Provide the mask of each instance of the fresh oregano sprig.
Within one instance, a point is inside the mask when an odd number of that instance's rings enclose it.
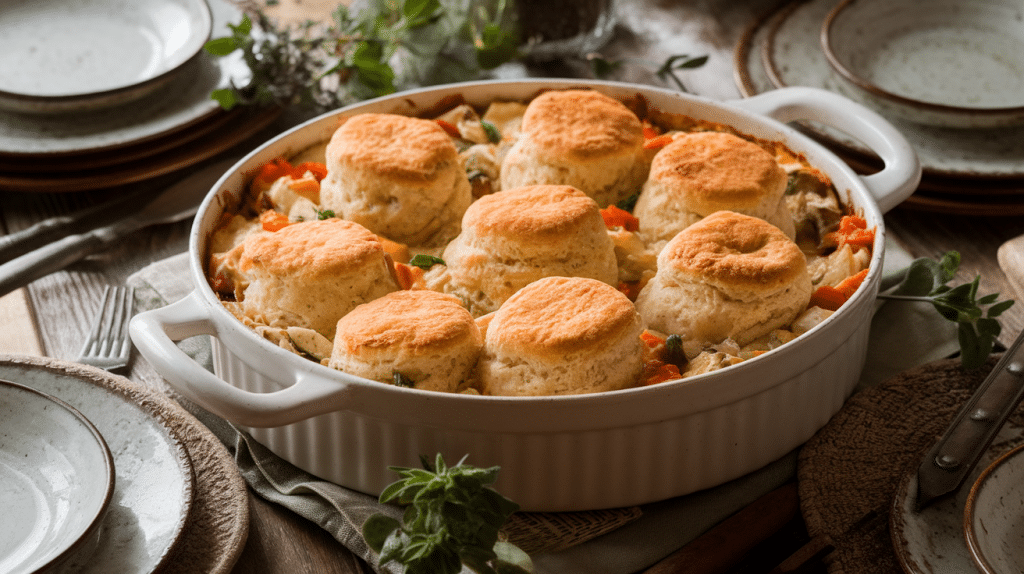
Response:
[[[929,302],[945,318],[957,324],[962,366],[969,371],[981,367],[993,350],[995,341],[1001,331],[1001,326],[996,318],[1014,304],[1013,300],[1000,301],[998,293],[978,297],[980,276],[976,276],[972,282],[952,287],[947,284],[954,279],[962,258],[957,251],[946,252],[939,260],[923,258],[913,261],[906,270],[901,281],[891,291],[877,295],[883,299],[922,301]]]
[[[532,570],[532,563],[527,555],[514,545],[499,540],[499,530],[519,506],[489,487],[495,481],[499,467],[479,468],[464,464],[465,458],[449,468],[439,453],[432,462],[422,459],[423,469],[392,467],[402,478],[386,488],[379,497],[381,503],[393,502],[407,506],[401,522],[383,514],[374,514],[362,526],[363,536],[370,547],[379,554],[380,563],[397,562],[406,574],[458,574],[464,565],[480,574],[529,574]]]

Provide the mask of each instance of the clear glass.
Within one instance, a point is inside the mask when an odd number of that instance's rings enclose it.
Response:
[[[515,0],[516,17],[524,40],[523,50],[534,60],[550,60],[566,57],[582,57],[603,48],[612,37],[617,20],[614,0]]]

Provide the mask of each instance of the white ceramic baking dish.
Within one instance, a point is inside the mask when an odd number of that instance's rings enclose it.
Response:
[[[870,321],[883,258],[883,213],[911,194],[921,177],[916,155],[904,138],[879,115],[827,91],[793,87],[726,103],[641,85],[571,80],[526,80],[463,83],[400,93],[331,112],[285,132],[247,155],[217,182],[199,210],[190,237],[190,274],[197,287],[187,298],[166,307],[138,314],[131,323],[131,335],[139,350],[183,396],[249,430],[254,438],[294,465],[346,487],[376,495],[396,478],[389,465],[419,466],[420,456],[440,452],[450,461],[468,454],[468,464],[501,467],[496,488],[529,511],[564,511],[618,507],[660,500],[715,486],[762,467],[802,444],[839,409],[857,382],[865,357]],[[287,157],[331,136],[341,115],[372,111],[416,114],[453,95],[481,105],[499,98],[527,99],[542,89],[557,89],[586,85],[620,99],[641,94],[653,107],[725,124],[751,136],[783,142],[830,176],[838,191],[877,231],[870,271],[860,290],[832,317],[787,345],[727,369],[677,382],[591,395],[540,397],[499,397],[436,393],[375,383],[333,370],[275,347],[236,320],[220,303],[203,275],[208,236],[225,206],[233,204],[259,166],[278,156]],[[871,147],[885,162],[884,170],[860,177],[833,154],[785,124],[797,120],[816,120],[850,133]],[[173,343],[203,333],[213,337],[215,375],[194,362]]]

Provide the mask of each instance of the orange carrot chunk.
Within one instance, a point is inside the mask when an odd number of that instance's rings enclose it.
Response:
[[[617,227],[621,227],[628,231],[637,231],[639,228],[639,219],[627,211],[620,208],[614,205],[609,205],[607,208],[601,209],[601,214],[605,224],[608,228]]]
[[[458,128],[453,124],[442,119],[435,119],[436,123],[449,135],[456,138],[461,138],[461,134]]]
[[[288,216],[279,212],[268,210],[262,213],[259,218],[263,229],[266,231],[275,232],[289,225],[290,223]]]
[[[849,277],[840,282],[835,288],[848,300],[856,291],[862,283],[869,270],[865,269]]]
[[[673,141],[672,135],[660,135],[653,138],[645,140],[643,145],[644,149],[651,150],[659,149],[664,147]]]
[[[847,297],[840,291],[834,287],[824,285],[816,289],[812,295],[810,301],[809,306],[816,306],[826,310],[835,311],[846,301]]]

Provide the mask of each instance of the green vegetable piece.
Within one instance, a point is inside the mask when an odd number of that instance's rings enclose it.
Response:
[[[426,254],[417,254],[411,258],[409,264],[422,269],[427,270],[438,264],[445,264],[444,260],[439,257]]]
[[[481,120],[481,124],[484,130],[487,135],[488,139],[492,143],[499,143],[502,139],[502,135],[500,131],[493,123],[483,120]]]
[[[323,210],[316,210],[318,220],[323,220],[330,219],[335,217],[335,212],[332,210],[327,209]]]

